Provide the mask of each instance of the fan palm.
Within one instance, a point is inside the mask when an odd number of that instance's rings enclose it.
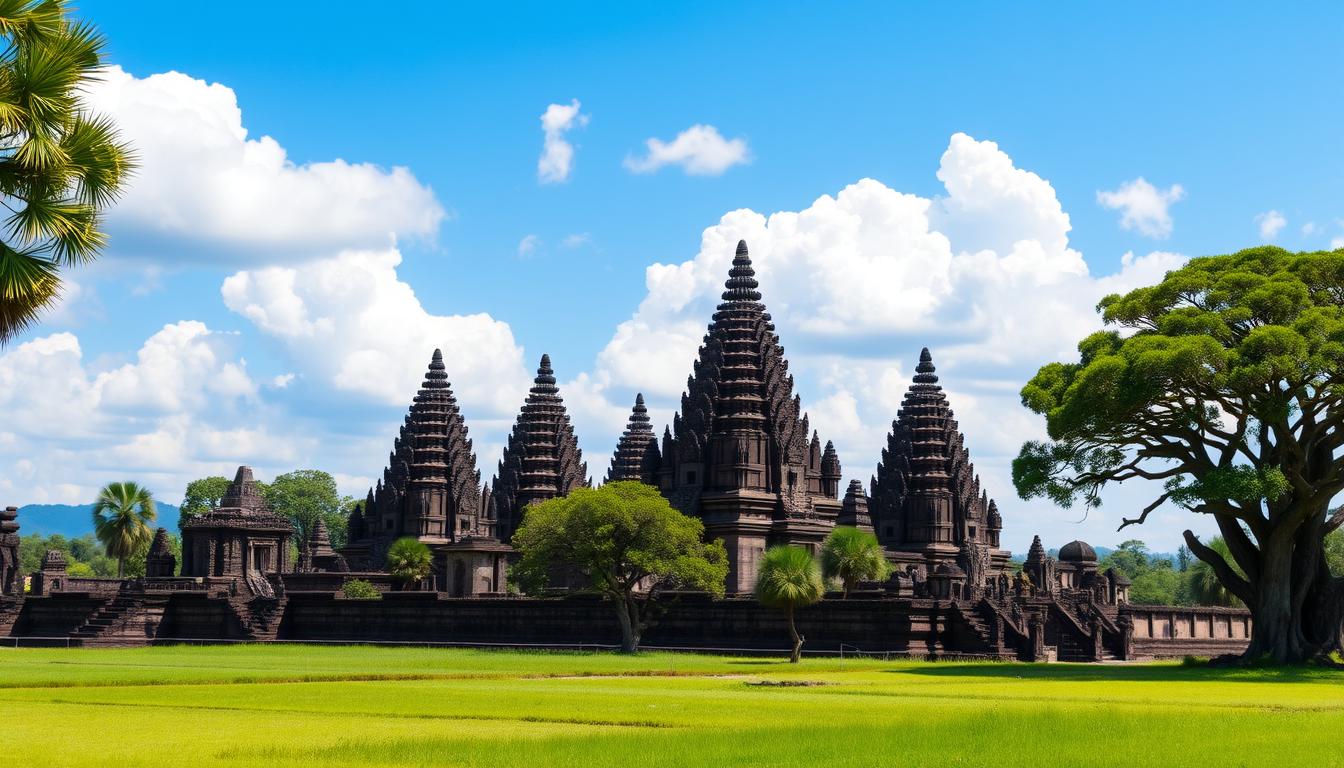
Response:
[[[759,602],[768,607],[784,609],[793,645],[789,661],[796,664],[800,659],[804,638],[797,633],[794,618],[796,609],[819,602],[825,592],[820,569],[811,553],[807,550],[797,546],[777,546],[767,549],[761,562],[756,585],[756,597]]]
[[[890,575],[891,568],[875,535],[854,527],[843,526],[834,528],[823,544],[821,552],[822,570],[826,579],[837,579],[842,583],[843,595],[846,599],[854,586],[861,581],[880,581]]]
[[[1241,606],[1243,602],[1227,589],[1209,564],[1201,560],[1191,566],[1189,577],[1189,592],[1195,602],[1200,605],[1225,606]],[[1243,572],[1236,563],[1224,538],[1220,536],[1210,538],[1207,546],[1225,559],[1239,576]]]
[[[405,585],[418,584],[430,575],[432,560],[432,554],[425,544],[413,537],[403,537],[393,542],[388,551],[387,556],[388,569],[393,578]]]
[[[88,112],[81,99],[81,88],[99,76],[104,40],[91,25],[68,18],[67,0],[0,0],[0,181],[0,201],[8,211],[0,237],[0,345],[32,325],[60,293],[60,269],[92,261],[107,240],[100,228],[100,213],[114,201],[134,167],[132,154],[109,119]]]
[[[133,482],[113,482],[101,489],[93,506],[92,518],[96,536],[104,546],[109,557],[115,558],[118,563],[118,579],[124,575],[125,559],[150,541],[153,534],[149,524],[155,521],[157,515],[155,502],[150,490]]]

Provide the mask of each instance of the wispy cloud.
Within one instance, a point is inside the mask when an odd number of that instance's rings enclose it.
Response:
[[[625,159],[625,167],[635,173],[653,173],[668,165],[678,165],[689,175],[720,175],[732,166],[749,162],[750,156],[746,140],[742,138],[725,139],[713,125],[696,124],[678,134],[670,143],[656,138],[646,139],[647,154],[641,158],[632,155]]]
[[[573,168],[574,147],[565,137],[566,133],[576,127],[585,126],[589,120],[589,116],[580,112],[581,104],[578,99],[573,99],[569,105],[550,104],[540,118],[544,137],[542,152],[538,160],[537,171],[539,182],[544,184],[561,183],[567,181]]]
[[[1259,226],[1259,232],[1262,239],[1266,241],[1274,240],[1287,224],[1286,218],[1278,210],[1270,210],[1254,216],[1254,220]]]

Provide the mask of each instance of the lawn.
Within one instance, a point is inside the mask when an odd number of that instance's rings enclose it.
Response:
[[[1344,675],[1320,670],[1216,671],[1171,664],[1104,666],[894,662],[808,659],[798,666],[774,660],[665,654],[619,655],[323,646],[237,646],[75,650],[0,649],[0,705],[4,710],[4,763],[17,766],[416,766],[421,765],[614,767],[756,765],[836,766],[1021,765],[1060,766],[1344,766]]]

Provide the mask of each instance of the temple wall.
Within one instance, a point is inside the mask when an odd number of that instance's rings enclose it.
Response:
[[[1239,652],[1248,644],[1252,626],[1249,611],[1238,608],[1151,606],[1127,605],[1121,608],[1122,615],[1128,616],[1134,625],[1133,642],[1135,655],[1139,657],[1176,657],[1188,655],[1216,655]]]
[[[447,599],[428,593],[387,593],[381,601],[360,601],[313,595],[291,595],[280,637],[292,640],[411,641],[516,644],[619,644],[619,627],[609,605],[597,599],[580,597],[537,600],[509,598]],[[948,652],[938,641],[948,621],[944,611],[931,601],[854,600],[826,602],[799,611],[797,618],[799,632],[806,636],[808,650],[849,651],[909,653],[922,655]],[[683,596],[667,604],[664,613],[642,639],[647,646],[757,650],[781,650],[790,643],[783,612],[765,608],[751,600],[712,601],[702,596]]]
[[[494,645],[617,645],[621,638],[611,607],[597,598],[581,596],[546,599],[506,598],[450,598],[435,592],[386,592],[380,600],[350,600],[327,593],[290,591],[278,624],[278,639],[291,641],[452,643]],[[917,656],[981,656],[991,652],[966,622],[966,603],[960,612],[946,601],[857,596],[849,600],[827,600],[798,612],[796,621],[810,651],[884,653]],[[649,647],[783,652],[789,643],[784,613],[761,606],[752,599],[711,600],[704,595],[688,594],[664,598],[656,624],[647,630],[642,641]],[[1240,652],[1246,647],[1250,626],[1249,614],[1241,609],[1122,606],[1119,612],[1134,624],[1132,658],[1169,658],[1190,655],[1209,656]],[[227,597],[199,592],[173,594],[156,634],[159,639],[243,640],[248,636]],[[105,597],[76,594],[27,598],[11,633],[19,637],[63,637],[75,631],[107,601]],[[1051,645],[1062,643],[1061,627],[1047,624],[1046,639]]]

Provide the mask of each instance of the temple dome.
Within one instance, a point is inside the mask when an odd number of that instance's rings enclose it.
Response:
[[[1085,542],[1079,540],[1075,540],[1065,545],[1060,550],[1058,559],[1062,562],[1084,562],[1093,563],[1097,562],[1097,556],[1093,547]]]

